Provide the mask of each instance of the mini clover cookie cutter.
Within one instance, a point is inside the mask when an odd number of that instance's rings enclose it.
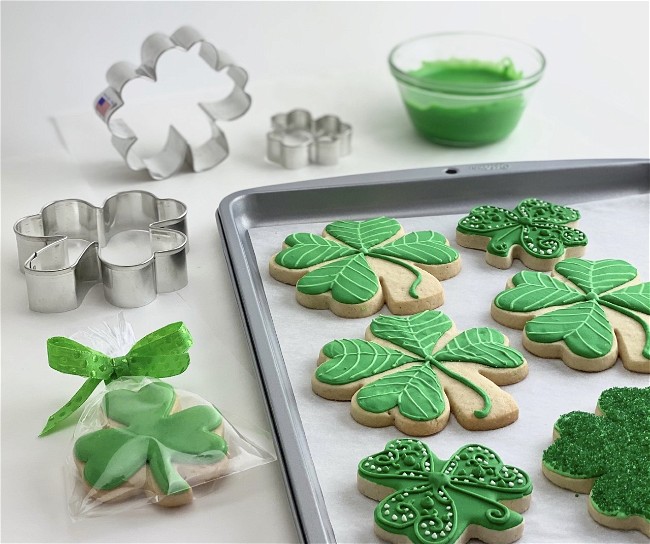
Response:
[[[271,119],[272,131],[267,134],[267,159],[289,169],[297,169],[311,164],[328,165],[338,164],[339,158],[351,154],[352,126],[341,121],[339,117],[334,115],[324,115],[314,121],[309,111],[297,109],[289,112],[274,115]]]
[[[116,306],[130,308],[143,306],[153,301],[158,293],[173,292],[187,285],[186,255],[188,248],[186,217],[187,208],[182,202],[172,199],[160,199],[146,191],[129,191],[118,193],[108,198],[100,208],[83,200],[73,199],[58,200],[43,207],[40,213],[22,218],[14,224],[20,269],[25,275],[30,310],[44,313],[69,311],[78,307],[91,287],[97,283],[103,283],[106,300]],[[151,256],[136,264],[122,265],[112,263],[102,259],[101,250],[117,233],[146,229],[150,233]],[[69,240],[78,240],[83,248],[79,255],[70,262]]]
[[[244,89],[248,79],[247,71],[235,64],[228,54],[206,41],[198,31],[188,26],[182,26],[170,36],[162,33],[155,33],[146,38],[141,47],[141,63],[138,67],[128,61],[116,62],[107,71],[106,78],[109,85],[94,101],[95,111],[112,133],[112,144],[123,157],[128,167],[135,171],[146,169],[153,179],[163,179],[172,175],[186,163],[196,172],[207,170],[221,163],[229,155],[229,146],[224,132],[218,127],[217,122],[237,119],[247,112],[251,104],[251,98]],[[134,152],[133,147],[138,138],[123,119],[113,118],[115,113],[123,106],[122,91],[127,82],[140,78],[146,78],[155,82],[157,78],[156,69],[159,58],[167,51],[178,48],[188,51],[196,44],[200,44],[199,55],[209,67],[218,72],[224,71],[235,85],[228,96],[212,102],[201,102],[197,105],[210,119],[211,136],[207,141],[197,146],[191,145],[174,126],[170,126],[166,143],[161,151],[150,157],[142,157]]]

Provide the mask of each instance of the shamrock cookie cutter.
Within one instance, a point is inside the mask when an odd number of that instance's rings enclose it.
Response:
[[[109,85],[94,101],[95,111],[112,133],[112,144],[123,157],[128,167],[135,171],[146,169],[153,179],[163,179],[172,175],[186,163],[197,173],[214,167],[226,159],[229,153],[229,146],[224,132],[218,127],[217,122],[237,119],[247,112],[251,104],[251,98],[244,89],[248,79],[247,71],[235,64],[228,54],[206,41],[198,31],[188,26],[182,26],[170,36],[162,33],[154,33],[144,40],[141,50],[141,63],[138,67],[127,61],[117,62],[110,67],[105,76]],[[124,105],[122,90],[127,83],[138,78],[146,78],[155,82],[157,78],[156,67],[161,56],[167,51],[179,48],[188,52],[195,44],[200,44],[199,55],[209,67],[218,72],[224,71],[235,85],[228,96],[212,102],[201,102],[197,105],[210,119],[211,137],[201,145],[192,146],[174,126],[170,126],[166,143],[161,151],[149,157],[143,157],[134,152],[133,147],[138,138],[123,119],[114,118],[114,114]]]
[[[315,120],[309,111],[301,109],[296,109],[286,113],[275,114],[271,119],[272,131],[267,134],[267,159],[288,169],[295,169],[305,167],[311,163],[322,165],[334,165],[338,163],[339,158],[351,154],[352,127],[334,115],[325,115]]]
[[[173,292],[187,285],[186,255],[188,246],[185,203],[172,199],[160,199],[146,191],[129,191],[118,193],[108,198],[100,208],[83,200],[73,199],[58,200],[43,207],[40,213],[22,218],[14,224],[20,269],[25,275],[30,310],[46,313],[70,311],[78,307],[91,287],[102,281],[106,300],[116,306],[130,308],[143,306],[154,300],[158,293]],[[101,251],[114,236],[124,231],[146,230],[150,233],[151,255],[137,264],[122,265],[109,262],[101,257]],[[75,245],[72,240],[83,248],[76,257],[71,258],[69,250]]]

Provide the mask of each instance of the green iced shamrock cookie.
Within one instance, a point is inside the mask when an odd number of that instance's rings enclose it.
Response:
[[[650,537],[650,387],[644,388],[612,388],[603,392],[599,398],[596,413],[572,412],[561,416],[554,426],[555,442],[544,452],[542,467],[547,478],[560,487],[583,493],[590,493],[588,506],[590,514],[598,523],[615,529],[638,530]]]
[[[187,471],[197,483],[212,478],[220,463],[226,461],[227,443],[218,433],[223,420],[219,412],[211,406],[201,405],[175,411],[176,393],[170,385],[157,381],[144,385],[140,390],[116,389],[107,392],[103,400],[102,408],[110,426],[80,437],[74,445],[74,455],[79,465],[84,480],[91,490],[91,495],[103,501],[118,500],[143,492],[157,496],[156,502],[166,506],[181,504],[192,500],[191,486],[181,472],[180,467],[191,467]]]
[[[304,306],[317,309],[330,308],[335,314],[345,317],[363,317],[377,312],[386,303],[393,314],[410,314],[440,306],[444,302],[443,290],[438,280],[448,279],[460,272],[460,257],[443,235],[433,231],[419,231],[406,234],[395,219],[379,217],[363,221],[336,221],[327,225],[322,236],[308,233],[292,234],[285,239],[283,249],[271,258],[269,269],[271,276],[281,282],[296,285],[296,299]]]
[[[394,425],[404,433],[417,436],[434,434],[444,428],[452,411],[463,427],[472,430],[500,428],[514,422],[518,416],[518,409],[514,399],[497,385],[513,384],[527,376],[527,363],[519,352],[509,347],[507,338],[496,330],[486,327],[470,329],[457,334],[451,320],[442,312],[431,310],[411,316],[379,316],[372,321],[364,340],[351,339],[335,340],[322,347],[319,365],[312,378],[312,387],[315,393],[325,398],[336,400],[352,400],[351,413],[355,420],[370,427]]]
[[[556,262],[569,257],[578,257],[584,254],[587,238],[583,232],[572,227],[580,218],[579,211],[534,198],[530,198],[519,203],[513,211],[497,207],[486,205],[477,207],[471,210],[470,214],[459,221],[456,232],[458,245],[470,248],[486,250],[486,260],[490,265],[500,268],[509,268],[514,258],[520,259],[528,268],[541,271],[551,271]]]
[[[645,373],[650,372],[650,282],[639,283],[637,269],[625,261],[610,259],[596,261],[569,259],[557,264],[551,276],[537,272],[521,271],[510,280],[506,290],[497,295],[492,304],[492,315],[495,320],[507,326],[524,329],[523,343],[525,348],[540,357],[560,358],[571,368],[586,371],[599,371],[611,367],[619,356],[627,370]]]
[[[375,531],[382,539],[397,543],[410,542],[416,544],[449,544],[475,538],[490,543],[506,544],[517,540],[523,532],[523,517],[519,514],[528,508],[532,491],[532,484],[527,474],[516,467],[503,464],[496,452],[482,445],[465,445],[447,460],[439,459],[422,441],[411,439],[398,439],[388,443],[383,451],[362,459],[358,467],[358,489],[365,495],[380,502],[374,510]]]

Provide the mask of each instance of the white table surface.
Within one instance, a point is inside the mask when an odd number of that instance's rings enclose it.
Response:
[[[77,196],[98,204],[114,192],[141,188],[188,204],[191,247],[188,265],[189,285],[179,293],[162,296],[145,308],[125,312],[139,336],[176,319],[186,320],[196,339],[189,370],[169,383],[199,393],[242,421],[269,429],[213,217],[219,201],[231,192],[255,186],[365,172],[472,163],[554,159],[648,157],[648,4],[644,2],[510,3],[272,3],[2,3],[2,254],[1,346],[2,440],[2,542],[230,542],[289,542],[297,539],[277,462],[225,479],[217,492],[175,512],[149,507],[114,516],[72,522],[67,515],[62,467],[70,450],[71,426],[41,440],[36,437],[48,415],[65,402],[82,383],[78,378],[57,373],[47,367],[45,339],[116,314],[118,310],[104,302],[101,287],[95,287],[78,310],[63,314],[35,314],[27,308],[24,280],[18,271],[12,223],[54,199]],[[92,100],[105,87],[104,72],[115,60],[136,60],[142,39],[155,30],[170,33],[182,24],[192,24],[211,41],[229,51],[250,74],[251,110],[240,120],[222,125],[231,144],[230,158],[213,170],[200,174],[185,173],[157,183],[127,170],[109,143],[108,133],[90,111]],[[386,66],[387,51],[398,41],[421,33],[467,29],[514,36],[541,48],[549,64],[520,125],[508,140],[478,149],[446,149],[423,141],[412,131]],[[303,106],[316,114],[337,113],[354,126],[353,154],[336,166],[287,171],[264,161],[264,138],[272,114]]]

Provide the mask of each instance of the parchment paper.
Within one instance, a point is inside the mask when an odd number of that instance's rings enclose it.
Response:
[[[478,443],[495,449],[506,463],[518,466],[529,473],[534,485],[531,507],[525,514],[525,532],[520,542],[648,542],[641,533],[610,530],[594,522],[587,512],[587,495],[579,495],[552,485],[541,473],[541,454],[551,444],[553,424],[560,415],[575,410],[593,412],[600,392],[614,386],[648,386],[649,376],[626,371],[619,360],[611,369],[596,373],[585,373],[568,368],[562,361],[535,357],[521,347],[521,331],[506,328],[490,318],[491,301],[505,286],[507,279],[524,268],[517,260],[509,270],[497,269],[485,264],[483,251],[459,248],[455,242],[455,226],[462,215],[399,219],[406,231],[435,230],[444,234],[461,254],[463,271],[454,278],[444,281],[445,303],[440,309],[453,319],[459,331],[478,326],[492,326],[508,336],[511,345],[523,352],[531,368],[528,377],[520,383],[504,387],[516,400],[520,409],[519,419],[512,425],[493,431],[466,431],[451,416],[446,428],[437,434],[423,439],[438,456],[446,459],[464,444]],[[357,464],[365,456],[381,451],[388,440],[404,436],[394,427],[375,429],[362,426],[349,416],[350,403],[322,399],[312,392],[310,382],[321,347],[333,339],[362,338],[373,317],[349,320],[337,317],[328,310],[313,310],[302,307],[295,301],[295,287],[276,282],[268,273],[268,261],[280,249],[284,237],[295,232],[322,233],[325,223],[254,228],[249,231],[274,322],[312,456],[338,542],[379,542],[373,531],[373,511],[377,503],[359,493],[356,487]],[[573,205],[583,214],[578,226],[590,237],[584,259],[620,258],[637,266],[641,280],[648,280],[648,245],[649,205],[648,194]],[[385,306],[381,313],[389,313]]]

